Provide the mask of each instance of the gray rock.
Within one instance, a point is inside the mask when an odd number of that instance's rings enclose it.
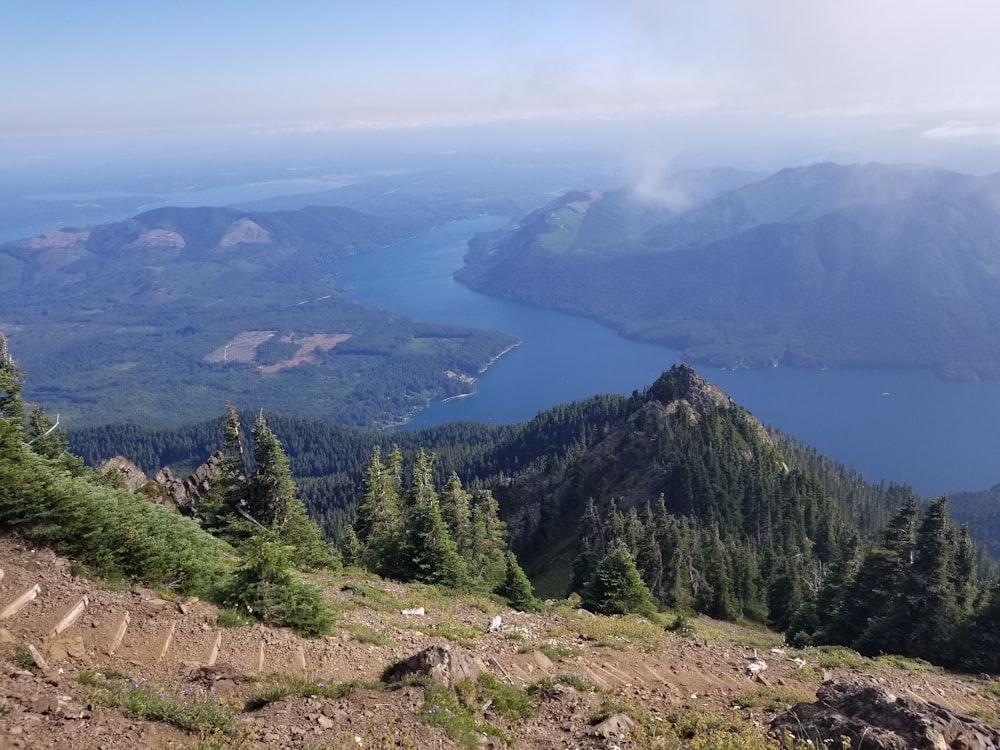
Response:
[[[385,676],[387,681],[391,682],[400,680],[407,676],[415,674],[423,674],[440,683],[452,688],[466,678],[475,681],[485,669],[483,662],[471,652],[442,645],[436,645],[427,648],[410,657],[399,662],[390,669]]]
[[[817,690],[817,703],[800,703],[771,721],[771,731],[781,736],[790,734],[819,746],[828,740],[835,745],[844,736],[851,737],[852,747],[868,750],[943,750],[960,747],[964,750],[996,750],[1000,745],[1000,731],[966,716],[954,712],[936,703],[925,701],[913,695],[897,696],[871,680],[859,679],[847,683],[827,681]]]
[[[592,730],[594,735],[608,739],[622,739],[627,737],[636,727],[635,721],[626,714],[619,713],[611,715]]]

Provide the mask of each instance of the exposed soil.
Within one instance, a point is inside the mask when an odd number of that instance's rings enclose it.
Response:
[[[217,608],[199,601],[165,600],[149,589],[109,590],[74,574],[70,561],[10,538],[0,538],[0,610],[37,584],[41,593],[21,610],[0,620],[0,748],[58,748],[115,750],[198,746],[199,736],[166,723],[135,718],[93,703],[94,687],[80,682],[87,671],[148,683],[172,696],[201,689],[232,713],[238,729],[225,742],[249,748],[458,748],[463,746],[421,718],[425,695],[418,685],[383,691],[373,686],[387,665],[436,643],[471,649],[499,681],[523,687],[557,675],[574,675],[573,684],[554,683],[536,693],[532,717],[513,725],[488,706],[478,706],[478,717],[508,733],[517,749],[635,747],[627,738],[595,736],[591,720],[604,700],[636,706],[656,721],[683,707],[740,713],[765,724],[772,714],[763,708],[735,709],[736,698],[770,690],[808,700],[825,677],[846,675],[847,670],[822,670],[817,652],[770,651],[781,644],[771,634],[707,620],[696,620],[697,638],[673,635],[638,619],[595,618],[563,606],[537,614],[511,612],[484,598],[443,596],[433,589],[329,574],[316,578],[341,613],[330,637],[304,640],[287,631],[254,625],[229,629],[217,627]],[[1000,707],[979,678],[878,667],[874,675],[899,694],[909,692],[960,711],[996,715]],[[340,698],[293,694],[249,712],[245,701],[272,685],[283,675],[325,685],[356,679],[372,682]],[[26,665],[27,643],[37,647],[48,670]],[[756,655],[769,665],[757,680],[748,677],[745,668]],[[80,616],[59,633],[54,629],[86,597]],[[129,622],[118,647],[111,652],[127,612]],[[503,623],[497,632],[487,632],[492,618],[499,613]],[[425,615],[403,615],[402,610],[424,606]],[[496,738],[483,740],[483,747],[505,747]],[[554,662],[537,650],[542,646],[559,660]]]
[[[270,373],[307,363],[315,363],[317,359],[316,351],[328,351],[334,348],[339,344],[350,339],[352,334],[341,333],[339,334],[315,334],[297,337],[284,337],[282,341],[299,344],[299,348],[293,356],[287,360],[259,368],[261,372]]]

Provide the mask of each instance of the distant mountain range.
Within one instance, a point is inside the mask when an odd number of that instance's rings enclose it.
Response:
[[[978,177],[919,166],[820,164],[784,170],[766,177],[726,172],[733,183],[706,181],[703,172],[676,176],[656,204],[632,191],[573,191],[494,233],[477,237],[457,278],[480,291],[602,319],[629,335],[677,347],[686,359],[730,367],[793,366],[822,367],[928,367],[947,377],[1000,376],[1000,175]]]

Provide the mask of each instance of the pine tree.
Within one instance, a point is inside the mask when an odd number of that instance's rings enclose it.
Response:
[[[294,496],[295,490],[288,459],[276,437],[261,412],[252,430],[252,440],[254,469],[249,482],[249,496],[245,509],[255,521],[267,528],[282,529],[288,522],[293,513],[293,509],[298,502]]]
[[[6,420],[15,427],[24,430],[25,406],[21,396],[23,375],[7,349],[6,339],[0,334],[0,417]]]
[[[959,592],[955,585],[955,559],[957,536],[947,513],[947,501],[944,496],[931,501],[925,511],[917,532],[914,559],[904,586],[904,594],[892,613],[897,619],[899,629],[908,631],[906,641],[897,651],[945,663],[952,661],[951,647],[961,625],[963,614],[958,599]]]
[[[613,543],[608,553],[599,563],[592,577],[585,587],[582,596],[582,607],[598,614],[617,615],[634,613],[652,617],[655,613],[655,606],[649,591],[642,579],[631,555],[623,543]]]
[[[362,548],[361,561],[366,568],[386,577],[399,577],[400,554],[403,542],[403,526],[399,492],[401,461],[397,448],[391,455],[389,463],[383,463],[380,450],[377,445],[373,450],[369,464],[366,470],[354,528]]]
[[[250,613],[262,621],[273,625],[290,627],[307,636],[317,636],[327,631],[333,620],[333,614],[327,606],[320,590],[297,576],[292,561],[293,550],[282,542],[274,531],[264,530],[248,539],[240,548],[242,563],[225,598],[227,606]]]
[[[508,552],[506,556],[506,573],[503,582],[495,589],[495,593],[508,600],[511,606],[520,611],[534,611],[538,609],[538,602],[534,595],[531,584],[513,553]]]
[[[461,557],[467,558],[471,550],[471,510],[470,506],[471,494],[464,490],[458,476],[453,472],[442,490],[440,497],[440,504],[442,516],[448,527],[451,536]]]
[[[357,536],[353,528],[348,528],[341,538],[338,546],[341,556],[342,563],[344,567],[354,567],[362,565],[362,559],[363,549]]]
[[[400,567],[400,572],[405,580],[413,580],[431,584],[441,584],[456,588],[463,585],[467,578],[465,566],[459,556],[440,511],[438,496],[433,486],[432,458],[421,450],[415,461],[404,519],[404,559]]]
[[[499,505],[492,493],[488,489],[475,494],[472,512],[471,544],[468,560],[470,570],[488,589],[492,589],[504,579],[506,568],[506,526],[499,516]]]
[[[218,464],[209,489],[200,499],[196,513],[206,528],[232,541],[249,538],[254,532],[252,524],[239,514],[239,510],[244,509],[247,502],[247,465],[239,416],[234,407],[226,403],[227,415],[222,423],[223,441],[218,455]]]

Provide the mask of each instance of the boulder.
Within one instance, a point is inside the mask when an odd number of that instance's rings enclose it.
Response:
[[[129,490],[134,492],[146,484],[148,479],[144,472],[137,465],[120,455],[118,455],[101,463],[98,467],[99,471],[106,474],[113,472],[121,477],[122,481]]]
[[[386,671],[383,678],[388,682],[393,682],[415,674],[426,675],[437,682],[452,688],[465,678],[475,681],[485,669],[483,662],[471,652],[442,645],[434,645],[398,662]]]
[[[770,730],[780,736],[790,734],[819,746],[827,743],[837,747],[844,736],[851,738],[851,747],[860,750],[946,750],[951,747],[966,750],[994,750],[1000,746],[1000,731],[935,703],[926,701],[914,695],[897,696],[873,681],[861,678],[847,682],[826,681],[817,692],[817,702],[798,704],[772,721]]]

